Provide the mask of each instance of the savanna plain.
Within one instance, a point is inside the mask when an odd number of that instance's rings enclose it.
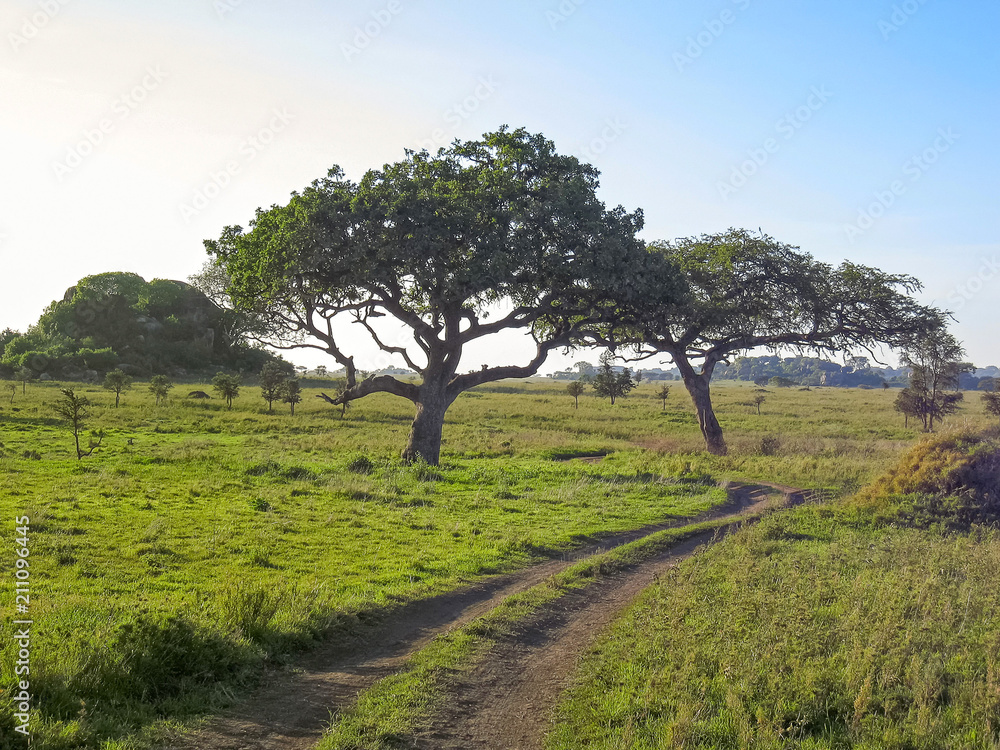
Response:
[[[974,491],[952,480],[998,445],[990,419],[973,393],[929,443],[893,409],[895,390],[770,388],[758,415],[752,385],[722,382],[713,393],[731,451],[724,458],[705,453],[693,409],[678,383],[664,405],[656,395],[662,384],[644,383],[614,406],[588,393],[575,406],[563,383],[539,380],[480,387],[461,396],[448,413],[440,467],[399,461],[412,418],[410,404],[387,395],[373,395],[342,413],[316,397],[324,383],[309,382],[294,416],[277,404],[270,414],[257,389],[246,385],[230,411],[223,401],[184,398],[207,384],[178,385],[160,406],[139,382],[115,408],[113,395],[96,386],[72,385],[93,403],[87,428],[105,431],[95,454],[78,461],[69,429],[53,412],[60,385],[33,382],[0,406],[0,517],[8,550],[17,516],[30,517],[33,628],[31,680],[36,706],[34,748],[149,748],[246,697],[267,670],[288,670],[319,641],[352,643],[407,603],[557,557],[617,532],[694,517],[727,501],[723,481],[764,481],[817,491],[808,505],[776,512],[708,546],[656,582],[585,654],[544,740],[549,748],[1000,748],[1000,540],[989,517],[976,511]],[[323,742],[327,747],[407,747],[405,732],[339,733],[336,719]],[[419,670],[408,690],[430,696],[410,722],[431,721],[441,684],[421,684]],[[19,747],[12,700],[0,706],[1,747]],[[12,695],[14,642],[0,643],[4,694]],[[13,620],[14,586],[0,591],[0,611],[7,625]],[[364,696],[343,721],[365,727],[365,705]],[[14,554],[0,556],[0,577],[12,582]],[[447,669],[464,669],[460,651]]]

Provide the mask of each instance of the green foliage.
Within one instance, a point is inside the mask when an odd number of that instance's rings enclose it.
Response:
[[[961,374],[972,369],[971,365],[959,361],[964,355],[964,351],[958,341],[944,329],[914,338],[903,353],[902,362],[911,368],[909,385],[896,399],[896,409],[907,416],[920,419],[926,432],[932,431],[936,422],[957,411],[964,394],[957,390],[949,391],[958,387]]]
[[[74,389],[64,388],[60,390],[61,396],[52,406],[53,411],[60,417],[68,422],[74,437],[77,459],[92,455],[103,440],[104,436],[103,432],[93,433],[86,452],[80,445],[80,436],[85,422],[92,415],[91,408],[91,403],[87,397],[78,395]]]
[[[241,378],[237,375],[228,374],[220,372],[215,375],[212,381],[213,388],[222,398],[226,400],[227,408],[232,409],[233,400],[238,397],[242,382]]]
[[[911,522],[923,525],[938,523],[957,528],[966,528],[973,523],[995,522],[1000,519],[1000,441],[994,433],[956,432],[923,440],[902,457],[899,463],[859,493],[855,502],[861,507],[876,511],[883,517],[900,516]]]
[[[272,322],[274,335],[300,346],[316,346],[305,338],[317,340],[346,371],[347,390],[333,399],[338,405],[379,393],[392,393],[420,406],[405,453],[407,459],[438,463],[445,411],[459,394],[485,383],[534,375],[552,349],[574,344],[603,319],[615,314],[617,304],[641,295],[663,300],[677,291],[673,276],[665,273],[641,290],[636,280],[651,278],[657,261],[635,236],[642,226],[642,212],[627,213],[621,206],[608,210],[597,196],[598,171],[574,157],[560,154],[543,135],[503,128],[476,141],[457,142],[435,154],[408,151],[404,160],[368,171],[357,184],[347,179],[339,166],[282,205],[258,211],[248,232],[239,226],[228,226],[218,240],[206,241],[206,247],[229,280],[227,292],[238,309]],[[475,341],[510,329],[532,333],[538,354],[526,364],[461,371],[462,353]],[[385,375],[362,380],[342,336],[346,321],[360,324],[379,348],[400,358],[423,378],[419,384]],[[387,315],[412,330],[415,347],[386,344],[379,319]],[[491,309],[509,303],[512,313],[490,318]]]
[[[583,394],[586,390],[585,386],[580,380],[569,382],[566,387],[566,392],[574,398],[575,407],[578,408],[579,404],[579,396]]]
[[[983,394],[982,395],[982,400],[988,413],[996,417],[1000,417],[1000,392],[988,392]]]
[[[120,405],[121,394],[126,391],[131,389],[132,385],[132,378],[126,374],[121,370],[116,369],[109,372],[104,379],[103,386],[104,389],[115,393],[115,406],[117,409]]]
[[[286,383],[287,373],[286,369],[275,362],[270,362],[265,364],[258,377],[262,397],[268,404],[268,412],[273,412],[273,403],[281,398],[286,388]]]
[[[290,378],[283,381],[280,394],[282,402],[289,404],[291,414],[294,415],[296,405],[302,402],[302,394],[300,382],[297,378]]]
[[[732,355],[756,348],[843,351],[880,345],[899,347],[909,344],[914,337],[945,326],[941,311],[919,304],[912,296],[921,286],[912,276],[890,273],[844,261],[837,269],[765,234],[732,228],[724,233],[655,243],[650,247],[683,281],[686,292],[665,304],[656,298],[640,296],[624,305],[623,328],[610,336],[618,343],[668,354],[682,373],[697,410],[708,450],[723,456],[728,449],[711,404],[710,385],[716,367]]]
[[[666,403],[670,393],[670,386],[661,386],[656,394],[656,398],[660,399],[662,403],[661,410],[665,411]]]
[[[780,377],[808,386],[856,387],[861,385],[880,386],[884,377],[895,377],[898,371],[879,370],[868,367],[859,370],[852,365],[842,365],[824,358],[798,355],[794,356],[762,355],[751,357],[736,357],[730,365],[720,364],[715,374],[716,379],[744,380],[766,384],[773,378]]]
[[[167,398],[169,392],[174,386],[168,377],[164,375],[156,375],[151,378],[148,390],[154,396],[156,405],[159,406],[161,402]]]
[[[790,387],[796,385],[798,383],[790,378],[776,376],[769,379],[769,384],[774,387]]]
[[[230,331],[229,315],[196,289],[181,282],[157,279],[148,283],[136,274],[108,273],[85,278],[46,308],[35,325],[23,335],[8,329],[0,338],[0,361],[5,369],[28,368],[35,374],[80,381],[90,370],[104,374],[117,367],[131,374],[174,371],[204,372],[220,366],[258,370],[265,362],[274,360],[273,356],[248,344],[243,330]]]
[[[613,370],[611,357],[602,357],[601,365],[594,376],[592,382],[592,386],[597,395],[609,399],[613,406],[617,399],[626,397],[636,386],[629,368],[625,368],[617,373]]]

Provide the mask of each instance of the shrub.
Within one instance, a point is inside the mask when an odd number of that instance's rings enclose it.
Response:
[[[65,688],[74,699],[88,702],[103,701],[114,704],[126,699],[141,699],[156,704],[243,674],[250,664],[250,655],[246,648],[217,633],[205,630],[181,615],[157,616],[150,613],[142,613],[134,619],[121,623],[105,642],[95,647],[85,658],[84,668],[80,669]]]
[[[368,475],[373,472],[375,467],[373,462],[367,456],[358,456],[350,461],[347,466],[348,471],[358,474],[364,475]]]
[[[759,446],[759,454],[763,456],[774,456],[779,453],[781,446],[781,441],[777,436],[767,435],[761,438]]]
[[[897,465],[860,492],[855,500],[859,506],[881,510],[894,509],[916,523],[940,522],[955,527],[964,527],[971,523],[1000,520],[1000,441],[995,434],[978,434],[967,431],[936,436],[922,441],[905,454]]]

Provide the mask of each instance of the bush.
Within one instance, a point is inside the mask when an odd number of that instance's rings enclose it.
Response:
[[[348,471],[358,474],[364,475],[368,475],[373,472],[375,467],[373,462],[367,456],[358,456],[350,461],[347,466]]]
[[[904,455],[899,464],[860,492],[856,499],[858,506],[901,513],[907,519],[920,525],[939,522],[951,527],[964,528],[970,524],[1000,520],[1000,440],[992,433],[957,432],[933,437],[921,442]]]
[[[758,451],[761,456],[773,456],[778,455],[781,447],[781,440],[776,436],[768,435],[761,438]]]
[[[115,627],[105,642],[92,646],[88,652],[81,655],[82,663],[67,683],[60,680],[43,680],[39,686],[40,697],[48,706],[49,711],[63,718],[69,718],[78,713],[82,700],[88,705],[121,706],[128,701],[142,701],[157,705],[212,686],[221,681],[240,682],[249,677],[253,654],[248,647],[197,625],[182,615],[160,615],[141,613]]]

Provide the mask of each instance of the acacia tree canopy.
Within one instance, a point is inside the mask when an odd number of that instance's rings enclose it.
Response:
[[[665,353],[673,359],[694,402],[708,450],[721,455],[727,451],[722,429],[712,408],[709,388],[715,365],[754,348],[830,351],[870,350],[881,345],[902,349],[915,336],[944,327],[944,316],[939,310],[919,304],[911,295],[921,288],[916,278],[847,262],[835,267],[761,233],[734,228],[723,233],[655,243],[650,247],[683,278],[687,290],[672,299],[645,298],[630,310],[628,325],[610,338],[634,346],[642,357]]]
[[[342,404],[380,391],[414,401],[417,412],[404,458],[438,463],[444,412],[461,392],[486,382],[534,375],[552,349],[584,341],[594,321],[613,314],[618,304],[648,292],[644,279],[657,275],[660,295],[669,295],[675,287],[653,267],[659,262],[635,237],[642,224],[641,212],[628,213],[620,206],[609,211],[597,197],[598,171],[570,156],[560,155],[545,137],[503,128],[476,141],[458,142],[436,154],[408,151],[404,160],[367,173],[358,184],[350,181],[337,166],[283,206],[258,211],[249,230],[229,226],[218,240],[205,245],[230,278],[229,296],[238,307],[264,315],[281,328],[280,347],[313,347],[328,352],[346,371],[347,389],[332,401]],[[460,371],[463,349],[475,340],[510,329],[524,329],[534,338],[535,352],[529,363]],[[382,375],[360,381],[353,357],[343,346],[342,321],[361,325],[384,352],[398,356],[422,378],[418,384]],[[389,315],[408,329],[414,343],[386,340],[378,318]]]

